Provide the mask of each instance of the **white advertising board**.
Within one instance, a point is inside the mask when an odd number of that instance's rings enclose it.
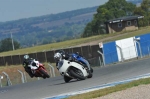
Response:
[[[119,60],[120,61],[130,59],[137,57],[137,54],[136,45],[134,41],[134,38],[136,37],[131,37],[129,38],[124,39],[120,40],[117,40],[116,42],[117,52]]]

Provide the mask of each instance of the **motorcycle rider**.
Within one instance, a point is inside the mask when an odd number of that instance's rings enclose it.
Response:
[[[54,54],[54,58],[56,62],[56,67],[58,70],[58,65],[59,61],[63,60],[62,59],[62,55],[58,52]]]
[[[71,56],[67,53],[64,52],[66,51],[60,50],[54,54],[54,58],[56,62],[56,65],[57,69],[59,68],[57,67],[60,60],[61,61],[62,59],[69,60],[71,61],[72,60]]]
[[[62,57],[62,59],[64,59],[68,60],[70,57],[70,55],[63,50],[60,50],[56,53],[60,53]]]
[[[33,60],[33,58],[30,58],[29,55],[24,55],[24,59],[23,64],[25,70],[29,75],[32,79],[34,76],[34,75],[31,70],[30,66],[29,66]]]
[[[54,54],[54,58],[56,62],[56,68],[58,66],[58,62],[62,60],[61,59],[69,60],[70,61],[74,61],[79,62],[73,58],[72,55],[67,53],[63,50],[59,50],[58,52]],[[79,55],[82,57],[84,57],[78,52],[75,53]]]

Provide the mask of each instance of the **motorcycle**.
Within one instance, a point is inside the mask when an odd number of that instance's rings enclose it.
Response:
[[[62,60],[58,62],[58,66],[57,67],[60,73],[64,78],[64,80],[67,84],[71,79],[84,80],[87,78],[91,78],[92,76],[92,74],[87,72],[86,68],[80,64],[76,62],[71,61],[63,59]]]
[[[33,60],[31,63],[32,64],[28,66],[31,68],[31,72],[36,76],[34,77],[41,77],[45,79],[50,77],[48,74],[48,73],[45,68],[43,64],[38,61]]]
[[[72,56],[70,57],[73,57],[74,61],[79,63],[80,64],[84,66],[88,69],[89,69],[91,73],[93,73],[93,69],[90,65],[89,61],[85,59],[85,58],[80,55],[78,54],[80,53],[74,53],[70,55]]]

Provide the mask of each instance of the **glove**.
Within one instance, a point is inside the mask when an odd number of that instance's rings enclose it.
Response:
[[[68,59],[69,61],[73,61],[73,57],[70,56]]]

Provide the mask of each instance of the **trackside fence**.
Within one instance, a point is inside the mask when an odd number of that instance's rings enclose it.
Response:
[[[99,51],[99,46],[97,45],[88,46],[90,45],[87,46],[84,46],[71,48],[63,49],[65,51],[69,53],[76,52],[78,52],[86,58],[88,59],[92,59],[100,56],[99,55],[97,52],[98,49]],[[44,62],[56,63],[55,62],[54,57],[53,57],[55,52],[58,50],[50,50],[52,51],[37,52],[32,53],[28,54],[30,57],[38,59],[39,61],[43,63]],[[1,56],[0,59],[0,66],[13,65],[17,65],[22,64],[23,58],[24,55],[12,55],[10,56]]]

